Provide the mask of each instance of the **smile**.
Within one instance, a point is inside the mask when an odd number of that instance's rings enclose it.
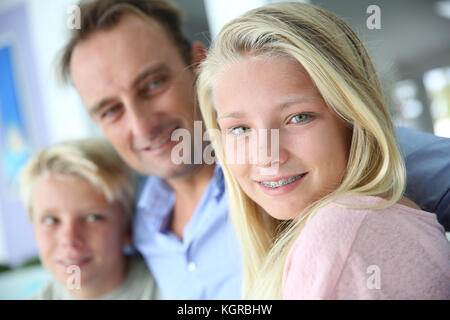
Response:
[[[148,147],[149,150],[154,150],[159,148],[166,143],[171,139],[171,134],[169,134],[165,139],[154,145]]]
[[[75,259],[62,259],[58,260],[59,264],[60,264],[65,267],[73,266],[74,265],[80,267],[88,263],[92,260],[92,256],[85,256],[87,257],[83,257]]]
[[[273,181],[267,182],[263,181],[259,182],[265,187],[270,188],[278,188],[294,182],[306,175],[306,173],[291,177],[287,179],[281,179],[277,181]]]
[[[143,149],[146,151],[154,151],[159,149],[171,141],[172,133],[179,127],[172,127],[170,130],[166,131],[168,133],[166,137],[158,142],[154,144],[148,146]]]

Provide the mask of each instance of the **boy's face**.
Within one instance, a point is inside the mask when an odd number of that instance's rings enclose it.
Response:
[[[74,273],[69,271],[75,266],[79,268],[81,289],[92,288],[100,292],[111,289],[118,285],[123,279],[126,260],[122,250],[124,245],[130,241],[130,237],[121,205],[117,203],[108,203],[103,194],[93,187],[89,182],[84,179],[72,176],[50,174],[39,177],[35,183],[32,192],[32,223],[43,265],[65,286],[67,279]]]

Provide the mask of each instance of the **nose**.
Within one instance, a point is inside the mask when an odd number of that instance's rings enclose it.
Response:
[[[127,119],[135,147],[138,148],[146,147],[150,141],[157,137],[161,130],[161,122],[148,105],[143,101],[130,100],[126,102],[127,106]]]
[[[74,220],[68,220],[70,221],[65,221],[62,227],[61,234],[61,243],[63,247],[70,248],[80,248],[83,246],[83,242],[82,227],[79,222],[78,222]]]
[[[282,146],[280,142],[279,129],[259,129],[257,136],[257,141],[253,141],[252,146],[253,151],[250,154],[252,163],[264,168],[272,166],[275,164],[280,164],[284,163],[287,159],[287,154],[285,150]]]
[[[131,100],[125,103],[127,104],[128,117],[127,118],[129,122],[133,136],[138,137],[148,137],[149,133],[148,122],[146,117],[145,110],[141,104],[135,101]]]

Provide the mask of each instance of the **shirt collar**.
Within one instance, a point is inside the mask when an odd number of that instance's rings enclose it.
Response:
[[[157,218],[162,218],[168,214],[172,210],[175,198],[173,190],[164,180],[158,177],[154,176],[147,177],[142,177],[139,189],[140,191],[138,192],[139,196],[137,204],[137,210],[144,210]]]
[[[223,171],[219,163],[217,163],[214,172],[213,180],[214,182],[214,190],[213,194],[217,202],[218,201],[219,201],[223,195],[225,191],[225,184]]]
[[[175,195],[172,188],[170,186],[165,180],[155,176],[148,176],[150,177],[141,176],[139,180],[138,194],[139,194],[137,205],[138,210],[144,210],[157,217],[162,218],[168,214],[172,210],[175,199]],[[213,177],[210,183],[210,187],[212,187],[213,195],[216,201],[220,201],[225,191],[225,185],[223,172],[220,165],[216,164]]]

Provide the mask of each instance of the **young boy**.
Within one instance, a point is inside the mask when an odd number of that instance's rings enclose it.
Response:
[[[131,243],[131,219],[134,209],[136,182],[135,177],[108,143],[100,139],[85,139],[64,142],[42,150],[31,158],[22,171],[21,184],[24,200],[37,242],[41,260],[45,268],[53,275],[54,279],[32,298],[40,299],[158,299],[159,295],[154,279],[141,257],[136,255],[129,256],[124,253],[124,248]]]

